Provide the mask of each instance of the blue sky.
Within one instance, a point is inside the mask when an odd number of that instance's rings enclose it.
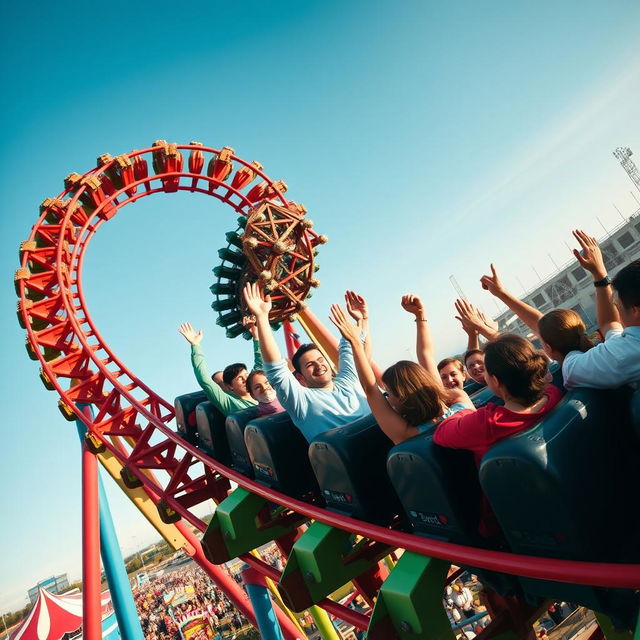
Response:
[[[627,216],[637,209],[631,182],[610,153],[618,145],[631,146],[640,156],[640,52],[636,44],[640,5],[633,0],[534,3],[462,0],[458,2],[253,2],[240,3],[112,3],[93,8],[77,2],[32,4],[28,12],[14,3],[2,7],[3,152],[0,161],[4,214],[0,217],[4,282],[0,290],[3,358],[2,503],[5,525],[0,535],[0,612],[23,605],[28,587],[56,572],[80,576],[80,460],[75,428],[58,415],[55,395],[41,387],[36,365],[25,356],[24,333],[16,322],[12,274],[18,266],[18,247],[37,218],[40,201],[61,191],[64,175],[89,169],[99,154],[127,152],[161,138],[180,143],[198,140],[212,147],[232,146],[243,159],[262,161],[268,176],[288,182],[290,197],[306,205],[318,231],[330,237],[319,256],[321,285],[311,307],[322,319],[348,286],[369,298],[375,355],[382,366],[413,355],[413,325],[398,307],[401,294],[412,291],[424,297],[440,356],[462,351],[465,339],[453,318],[454,291],[448,277],[454,274],[467,296],[492,314],[498,310],[477,281],[492,259],[515,291],[532,286],[542,277],[569,258],[570,230],[580,225],[597,235],[621,222],[614,204]],[[128,205],[94,237],[85,260],[84,289],[96,325],[122,361],[167,399],[195,388],[185,343],[175,330],[184,319],[205,330],[205,348],[213,367],[251,357],[248,342],[228,340],[214,322],[209,288],[225,231],[235,228],[235,215],[210,197],[168,193]],[[124,552],[157,537],[107,479],[106,484]]]

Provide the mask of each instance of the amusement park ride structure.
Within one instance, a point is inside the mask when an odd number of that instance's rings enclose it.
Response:
[[[283,601],[276,611],[285,639],[304,637],[285,604],[296,611],[312,606],[320,622],[325,611],[368,632],[368,638],[452,638],[452,633],[442,606],[442,593],[452,562],[490,577],[497,573],[516,587],[487,589],[484,598],[493,620],[481,638],[528,637],[532,623],[545,609],[560,583],[580,603],[582,591],[623,594],[622,624],[616,619],[620,607],[599,613],[599,635],[630,637],[638,615],[633,590],[640,588],[640,565],[617,559],[606,562],[511,553],[413,533],[402,517],[368,522],[354,510],[333,508],[329,490],[286,493],[270,465],[275,455],[264,429],[249,420],[244,432],[248,448],[260,449],[271,462],[260,465],[254,460],[255,473],[241,474],[231,463],[197,447],[187,433],[194,408],[177,401],[175,408],[136,377],[108,347],[92,321],[84,296],[81,275],[86,251],[93,235],[125,205],[152,194],[185,191],[212,195],[240,215],[240,230],[226,234],[230,245],[219,253],[224,263],[215,271],[220,280],[213,285],[214,307],[229,338],[242,334],[239,288],[249,279],[259,279],[274,298],[273,323],[283,322],[289,355],[296,345],[290,323],[296,320],[335,365],[336,342],[303,302],[315,285],[315,252],[327,239],[315,232],[303,206],[285,198],[286,184],[266,177],[259,163],[242,161],[229,147],[218,150],[195,143],[180,145],[157,141],[149,148],[117,156],[101,155],[94,169],[66,177],[62,194],[43,201],[39,218],[20,250],[20,266],[15,275],[19,322],[27,333],[26,346],[29,356],[40,363],[40,376],[44,386],[60,395],[59,408],[66,420],[81,420],[87,428],[83,451],[85,570],[85,638],[99,638],[99,587],[96,462],[97,459],[169,544],[190,554],[255,625],[254,611],[243,592],[216,563],[238,555],[256,572],[277,583]],[[330,600],[326,595],[350,579],[374,611],[369,616]],[[253,549],[274,539],[288,561],[282,573],[267,564]],[[209,529],[192,508],[210,499],[219,505]],[[548,592],[523,598],[525,584],[548,585]],[[295,433],[278,417],[268,417],[274,433]],[[206,534],[202,543],[187,524]],[[306,442],[301,442],[301,457],[307,465]],[[286,450],[290,459],[297,455],[294,446]],[[406,550],[398,560],[395,549]]]

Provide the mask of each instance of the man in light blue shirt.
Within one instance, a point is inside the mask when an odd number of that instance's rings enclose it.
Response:
[[[611,280],[608,276],[597,240],[581,231],[575,231],[574,235],[582,247],[582,251],[573,251],[581,265],[592,274],[596,291],[596,314],[599,327],[605,341],[585,352],[573,351],[566,355],[562,367],[565,387],[616,388],[629,383],[640,384],[640,260],[635,260],[625,267]]]
[[[256,284],[247,284],[244,290],[244,297],[250,312],[255,315],[259,341],[264,363],[264,370],[271,385],[276,391],[278,399],[293,421],[308,441],[323,432],[335,427],[343,426],[370,413],[367,401],[358,379],[350,344],[342,339],[339,346],[338,374],[334,377],[329,363],[315,344],[301,346],[291,360],[296,371],[291,372],[282,357],[269,323],[269,313],[272,307],[270,297],[263,298]]]

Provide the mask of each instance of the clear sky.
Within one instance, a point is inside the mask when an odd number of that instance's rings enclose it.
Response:
[[[413,324],[397,304],[403,292],[419,293],[427,305],[439,356],[462,351],[466,339],[453,318],[454,291],[448,277],[454,274],[467,296],[491,314],[499,311],[477,282],[493,260],[516,293],[537,283],[532,264],[543,277],[569,259],[570,229],[581,226],[598,236],[622,221],[614,203],[626,217],[637,209],[630,181],[611,153],[616,146],[629,146],[640,155],[640,50],[637,45],[640,5],[636,0],[524,1],[359,1],[127,2],[87,5],[72,0],[62,3],[2,4],[2,148],[0,157],[2,266],[4,284],[0,287],[4,425],[1,431],[2,471],[0,550],[0,612],[23,606],[29,586],[57,572],[80,576],[80,459],[75,427],[59,417],[55,395],[40,384],[37,365],[27,358],[16,316],[12,274],[18,266],[18,247],[38,217],[38,203],[61,192],[66,174],[87,171],[101,153],[117,154],[148,146],[158,137],[183,144],[196,139],[211,147],[233,146],[241,158],[262,161],[269,176],[287,181],[291,198],[306,205],[318,231],[330,237],[319,256],[321,285],[311,307],[321,319],[349,286],[369,298],[375,357],[382,366],[413,355]],[[235,228],[235,214],[209,197],[167,193],[128,206],[93,238],[85,263],[84,286],[90,310],[103,337],[131,369],[167,399],[195,389],[186,345],[176,328],[184,319],[203,329],[211,368],[250,357],[250,345],[241,339],[229,341],[214,323],[209,290],[225,231]],[[158,537],[106,478],[107,490],[125,554]]]

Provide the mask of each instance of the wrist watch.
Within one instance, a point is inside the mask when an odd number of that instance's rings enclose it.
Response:
[[[604,287],[609,285],[612,283],[611,279],[607,274],[605,277],[599,280],[593,282],[594,287]]]

